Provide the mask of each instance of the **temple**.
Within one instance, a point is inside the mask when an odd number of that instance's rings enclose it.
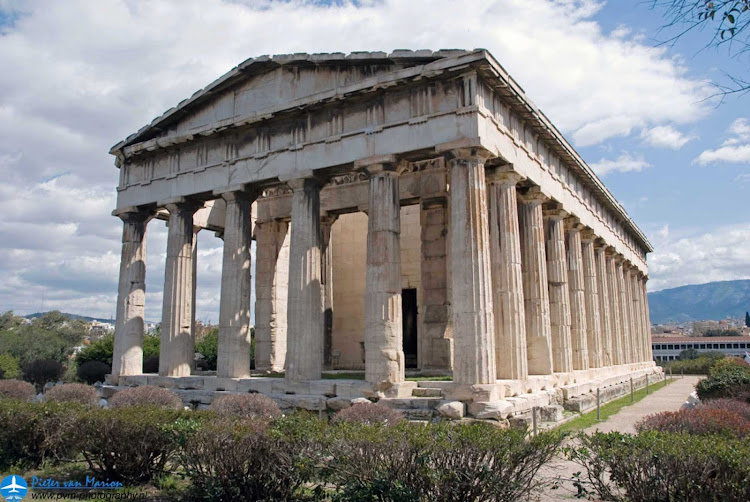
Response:
[[[370,398],[423,415],[504,419],[526,412],[532,406],[585,410],[597,388],[618,396],[633,378],[637,385],[660,371],[652,360],[646,291],[648,240],[589,167],[488,51],[479,49],[277,55],[249,59],[110,149],[120,170],[116,214],[124,224],[113,366],[108,386],[161,385],[182,392],[186,401],[207,404],[217,392],[263,392],[289,407],[337,410],[357,398]],[[212,231],[224,241],[217,374],[194,372],[196,235]],[[146,227],[153,218],[168,220],[159,374],[143,375]],[[326,380],[325,371],[364,371],[364,380]],[[251,297],[255,290],[255,372],[251,375]],[[409,381],[406,372],[441,379]],[[283,379],[262,375],[283,372]]]

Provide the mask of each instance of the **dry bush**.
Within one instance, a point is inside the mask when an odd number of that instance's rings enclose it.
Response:
[[[664,412],[648,416],[636,425],[636,429],[640,432],[647,431],[654,431],[672,433],[687,433],[697,435],[723,435],[729,437],[747,437],[750,433],[750,424],[740,415],[734,412],[721,409],[698,408],[691,410],[687,409],[674,412]]]
[[[125,389],[118,392],[107,401],[111,407],[116,408],[139,406],[154,406],[171,409],[183,409],[183,404],[181,398],[175,393],[161,387],[151,386],[147,385]]]
[[[45,399],[54,402],[68,402],[91,406],[96,406],[99,402],[99,397],[95,388],[84,384],[73,383],[54,386],[45,393]]]
[[[721,398],[707,401],[704,406],[708,409],[717,409],[735,413],[741,416],[748,422],[750,422],[750,403],[745,402],[734,399]]]
[[[36,396],[36,390],[33,384],[24,381],[13,379],[7,380],[0,380],[0,397],[13,399],[26,400],[26,401],[31,400]]]
[[[366,424],[382,424],[395,425],[405,420],[404,415],[400,412],[384,405],[372,403],[371,404],[363,403],[357,403],[350,407],[338,411],[333,417],[331,423],[339,423],[344,422]]]
[[[220,416],[271,420],[279,417],[283,414],[277,403],[272,399],[261,394],[232,394],[219,397],[211,403],[210,409]]]
[[[307,479],[306,456],[307,449],[295,439],[268,431],[268,421],[248,420],[243,421],[219,420],[205,426],[198,430],[187,439],[180,458],[185,473],[190,478],[198,499],[210,501],[232,500],[237,501],[277,501],[298,500],[297,491]]]

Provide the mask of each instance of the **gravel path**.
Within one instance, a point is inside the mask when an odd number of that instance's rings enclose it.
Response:
[[[649,395],[633,405],[622,408],[619,412],[608,419],[585,430],[586,433],[592,433],[598,430],[602,432],[620,431],[626,433],[635,433],[635,424],[647,416],[655,413],[678,410],[694,390],[696,382],[704,377],[696,376],[685,376]],[[543,502],[552,502],[576,500],[576,490],[573,486],[571,481],[565,481],[581,470],[580,465],[561,459],[557,459],[540,470],[538,475],[551,482],[557,480],[560,487],[555,490],[548,489],[539,499]]]

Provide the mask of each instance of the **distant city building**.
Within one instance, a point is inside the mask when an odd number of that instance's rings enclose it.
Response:
[[[679,359],[679,355],[683,350],[694,349],[701,353],[704,352],[719,351],[731,356],[744,356],[746,352],[750,352],[750,337],[746,336],[718,337],[705,337],[666,336],[652,338],[652,348],[655,361],[670,361]]]
[[[106,323],[97,321],[91,321],[89,328],[89,338],[93,340],[99,339],[101,337],[114,332],[114,325],[110,323]]]

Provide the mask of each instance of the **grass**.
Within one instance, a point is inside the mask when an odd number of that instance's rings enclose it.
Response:
[[[634,391],[634,400],[631,404],[631,396],[628,395],[605,404],[600,407],[600,421],[604,421],[618,412],[623,408],[635,403],[646,397],[646,387]],[[564,432],[573,432],[585,429],[598,423],[596,409],[595,410],[580,415],[580,416],[561,425],[557,430]],[[655,383],[649,385],[649,393],[656,391],[673,382],[675,379],[669,379]]]

